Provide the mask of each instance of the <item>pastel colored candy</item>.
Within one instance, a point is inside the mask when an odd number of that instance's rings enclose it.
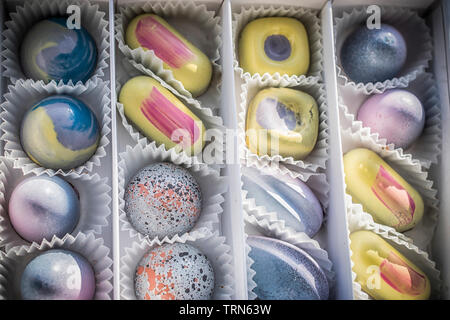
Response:
[[[152,50],[158,58],[163,61],[164,68],[171,70],[175,79],[179,80],[183,84],[184,88],[188,91],[195,97],[201,95],[208,88],[212,75],[212,67],[211,63],[206,55],[191,43],[182,35],[159,16],[152,14],[142,14],[134,18],[129,24],[126,31],[126,44],[132,49],[141,48],[144,50]]]
[[[288,88],[269,88],[259,91],[249,104],[246,121],[246,127],[247,133],[246,142],[251,152],[260,155],[268,154],[269,156],[278,155],[285,157],[292,157],[296,160],[305,159],[311,152],[314,148],[318,137],[319,121],[319,113],[317,104],[314,98],[305,92]]]
[[[429,298],[431,290],[430,282],[426,274],[413,263],[405,257],[380,236],[370,231],[363,230],[354,232],[350,235],[352,255],[351,258],[354,264],[352,269],[356,274],[356,281],[361,285],[362,289],[375,299],[380,300],[425,300]]]
[[[176,148],[176,150],[183,150],[190,155],[194,155],[202,151],[204,144],[204,135],[206,130],[201,120],[173,94],[168,90],[159,84],[155,79],[145,76],[138,76],[127,81],[120,92],[119,102],[123,104],[126,117],[147,137],[159,144],[164,144],[167,149]]]
[[[23,149],[32,160],[41,166],[53,169],[71,169],[80,166],[90,159],[95,152],[98,146],[100,138],[100,131],[99,124],[95,115],[82,101],[66,95],[56,95],[45,98],[32,107],[25,115],[22,121],[21,128],[20,137]]]
[[[344,162],[345,180],[347,187],[347,191],[352,197],[354,202],[362,204],[365,211],[373,216],[375,222],[383,224],[392,227],[401,232],[411,229],[422,219],[424,212],[424,204],[421,196],[413,187],[373,151],[362,148],[358,148],[350,151],[344,155]]]
[[[281,75],[298,76],[306,74],[308,72],[310,61],[310,52],[307,32],[303,24],[297,19],[285,17],[269,17],[256,19],[247,24],[241,32],[239,39],[239,55],[240,65],[243,70],[252,74],[258,73],[261,75],[265,73],[273,74],[278,73]]]
[[[97,64],[97,50],[95,41],[87,31],[82,27],[79,29],[68,29],[66,22],[66,18],[58,17],[43,20],[34,25],[27,33],[22,43],[20,57],[23,71],[27,77],[36,80],[42,80],[47,83],[54,79],[58,83],[61,79],[64,83],[68,83],[71,79],[74,84],[80,81],[85,82],[92,76]]]
[[[249,236],[246,241],[251,248],[249,255],[254,262],[251,267],[256,273],[253,278],[257,286],[253,291],[259,300],[328,300],[329,290],[328,282],[324,273],[318,264],[307,253],[293,245],[283,241],[266,237],[258,236]]]
[[[95,293],[96,281],[94,271],[91,265],[84,257],[77,253],[68,250],[56,249],[51,249],[42,253],[30,261],[25,268],[21,276],[20,287],[22,299],[27,300],[89,300],[93,299]]]
[[[260,171],[254,168],[246,167],[242,167],[242,173],[243,189],[248,192],[247,198],[254,198],[257,206],[264,206],[268,212],[276,212],[279,220],[283,220],[286,226],[292,228],[298,232],[305,232],[308,236],[313,237],[321,227],[323,219],[323,212],[320,203],[310,188],[299,179],[293,178],[287,175],[276,175]]]
[[[35,242],[40,243],[44,239],[51,240],[54,235],[61,238],[66,234],[72,232],[77,225],[80,215],[80,201],[73,187],[66,181],[56,176],[51,177],[42,175],[25,179],[15,187],[9,200],[9,213],[10,221],[15,231],[24,239],[30,242]]]
[[[207,300],[212,298],[215,282],[214,271],[211,263],[206,256],[199,250],[191,245],[180,243],[174,243],[155,247],[147,252],[141,259],[136,268],[135,279],[135,292],[137,300]]]
[[[125,211],[130,222],[137,231],[152,238],[157,237],[161,239],[190,231],[194,226],[200,216],[202,208],[202,197],[201,190],[199,185],[191,173],[186,169],[170,163],[156,163],[145,167],[137,172],[137,173],[130,181],[125,192]]]
[[[357,83],[382,82],[397,76],[405,64],[407,56],[407,48],[406,43],[401,33],[392,26],[382,23],[379,29],[368,29],[366,25],[360,26],[349,35],[344,42],[341,49],[340,59],[343,68],[348,77],[353,81]]]
[[[357,120],[361,121],[365,127],[370,127],[373,132],[379,133],[380,137],[386,139],[388,143],[392,143],[397,147],[405,149],[409,147],[422,133],[425,123],[425,111],[420,101],[414,94],[402,89],[387,90],[384,93],[372,96],[367,99],[360,108],[357,115]]]

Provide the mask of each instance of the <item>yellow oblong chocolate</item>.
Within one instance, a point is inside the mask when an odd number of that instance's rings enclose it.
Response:
[[[353,270],[356,274],[356,280],[361,286],[363,290],[376,300],[425,300],[429,298],[431,290],[431,285],[427,275],[380,236],[370,231],[363,230],[354,232],[350,235],[353,266]]]
[[[304,92],[288,88],[269,88],[259,91],[249,104],[246,120],[246,142],[251,152],[260,155],[280,155],[284,157],[292,157],[296,160],[300,160],[306,158],[314,148],[318,138],[319,120],[319,113],[317,104],[314,98],[310,95]]]
[[[303,75],[308,72],[310,61],[310,53],[308,35],[305,27],[300,21],[294,18],[284,17],[269,17],[256,19],[247,24],[241,32],[239,40],[239,56],[240,66],[247,72],[253,74],[258,73],[261,75],[265,73],[273,74],[278,73],[282,75],[286,74],[290,76],[297,75]]]
[[[143,14],[134,18],[129,24],[126,31],[126,43],[132,50],[140,47],[144,50],[153,50],[156,56],[163,61],[164,68],[171,70],[175,79],[179,80],[183,85],[195,98],[205,92],[208,87],[212,77],[212,66],[209,58],[163,19],[157,15],[151,14]]]
[[[127,81],[121,90],[119,97],[119,102],[123,104],[125,116],[147,137],[158,144],[164,144],[168,150],[175,147],[177,151],[183,150],[190,155],[194,155],[198,153],[203,149],[205,141],[204,138],[206,130],[201,120],[173,94],[153,78],[146,76],[137,76]]]
[[[371,214],[376,222],[392,227],[401,232],[411,229],[422,219],[424,211],[424,205],[423,200],[419,193],[402,177],[374,152],[364,148],[358,148],[350,151],[344,155],[344,162],[345,180],[347,187],[347,191],[352,197],[354,201],[361,204],[366,212]]]

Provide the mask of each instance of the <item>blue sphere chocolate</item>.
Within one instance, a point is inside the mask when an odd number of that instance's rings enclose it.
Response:
[[[279,220],[283,220],[286,226],[290,227],[298,232],[305,232],[308,236],[313,237],[319,230],[322,224],[323,218],[323,211],[320,203],[310,188],[304,183],[300,179],[296,179],[286,175],[279,176],[267,173],[263,173],[254,168],[243,167],[242,172],[243,189],[248,192],[248,198],[254,198],[257,206],[264,206],[268,212],[276,212]]]
[[[53,169],[72,169],[85,163],[95,152],[98,146],[100,138],[100,131],[99,124],[96,117],[92,111],[81,101],[72,97],[63,95],[54,95],[46,98],[40,101],[26,113],[22,122],[20,137],[23,149],[32,160],[41,166]]]
[[[342,66],[347,76],[356,83],[382,82],[397,76],[405,64],[407,56],[407,48],[405,40],[399,31],[390,25],[382,24],[379,29],[369,29],[365,26],[360,26],[347,37],[342,46],[340,57]]]
[[[95,41],[87,31],[82,27],[79,29],[69,29],[66,24],[66,18],[58,17],[43,20],[34,25],[26,35],[22,43],[20,56],[23,73],[29,78],[46,82],[54,80],[57,82],[62,81],[67,84],[71,79],[74,84],[80,81],[85,82],[92,76],[97,64],[97,50]]]
[[[253,290],[259,300],[328,300],[329,290],[328,282],[324,273],[318,264],[307,253],[293,245],[283,241],[266,237],[258,236],[249,236],[246,241],[251,248],[249,255],[254,262],[251,267],[255,272],[253,279],[257,286]]]
[[[25,300],[89,300],[94,298],[96,282],[94,271],[91,265],[84,257],[77,253],[68,250],[52,249],[39,255],[30,261],[25,268],[22,274],[20,284],[21,297]]]
[[[66,234],[72,232],[76,226],[78,222],[80,214],[80,203],[77,194],[71,185],[64,180],[56,176],[51,177],[43,175],[42,176],[32,177],[24,180],[14,188],[9,201],[9,215],[11,223],[16,232],[24,239],[31,242],[36,242],[40,243],[43,239],[51,240],[54,235],[61,238]]]

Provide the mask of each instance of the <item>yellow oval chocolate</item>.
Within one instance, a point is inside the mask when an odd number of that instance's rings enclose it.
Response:
[[[303,24],[298,20],[294,18],[284,17],[268,17],[256,19],[247,24],[241,32],[239,40],[239,55],[240,65],[243,70],[252,74],[258,73],[262,75],[265,73],[274,74],[278,72],[282,75],[286,74],[290,76],[296,75],[298,76],[306,74],[308,72],[310,61],[310,52],[307,32]]]
[[[153,78],[146,76],[138,76],[127,81],[121,90],[119,98],[119,102],[123,104],[125,116],[148,138],[155,141],[158,145],[164,144],[168,150],[174,147],[178,150],[182,150],[191,155],[195,155],[203,149],[204,141],[205,128],[201,120],[193,113],[174,95]]]
[[[363,148],[358,148],[350,151],[344,155],[344,162],[345,180],[347,187],[347,191],[352,197],[354,201],[361,204],[366,212],[371,214],[376,222],[392,227],[401,232],[411,229],[422,219],[424,211],[424,205],[423,200],[419,193],[404,179],[381,158],[373,151]]]
[[[287,88],[270,88],[259,91],[249,104],[246,120],[246,142],[251,152],[260,155],[280,155],[284,157],[292,157],[296,160],[300,160],[306,158],[314,148],[317,141],[319,125],[319,113],[317,104],[314,98],[310,95],[304,92],[298,90]]]
[[[126,31],[126,43],[132,50],[140,47],[144,50],[153,50],[156,56],[163,61],[164,68],[171,70],[175,79],[179,80],[183,84],[184,88],[188,91],[195,97],[201,95],[208,88],[212,75],[212,66],[208,57],[173,28],[162,18],[153,14],[143,14],[134,18],[129,24]]]
[[[350,235],[353,266],[353,270],[356,274],[356,280],[361,286],[363,290],[376,300],[425,300],[429,298],[431,290],[430,282],[426,274],[405,257],[380,236],[370,231],[363,230],[354,232]]]

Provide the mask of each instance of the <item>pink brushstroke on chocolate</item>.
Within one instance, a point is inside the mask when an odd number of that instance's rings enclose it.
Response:
[[[193,145],[200,135],[200,131],[196,123],[191,117],[180,110],[163,95],[157,88],[153,87],[149,97],[144,100],[140,108],[145,117],[162,133],[176,143],[184,142],[182,147],[187,147],[185,144],[189,143],[183,139],[185,137],[190,139],[190,144]],[[182,135],[177,135],[181,131]]]
[[[403,294],[415,295],[419,295],[425,291],[426,287],[426,281],[425,277],[411,268],[399,257],[391,251],[387,258],[381,263],[380,268],[380,274],[382,279],[390,286],[395,290]]]
[[[414,201],[410,195],[381,165],[376,177],[375,182],[371,189],[379,200],[392,212],[399,222],[396,227],[407,225],[413,220],[415,209],[415,205]]]
[[[160,23],[152,16],[148,16],[143,18],[138,22],[135,33],[138,41],[143,47],[154,51],[155,55],[157,56],[171,67],[174,68],[179,68],[192,58],[194,55],[190,49],[174,34]]]

